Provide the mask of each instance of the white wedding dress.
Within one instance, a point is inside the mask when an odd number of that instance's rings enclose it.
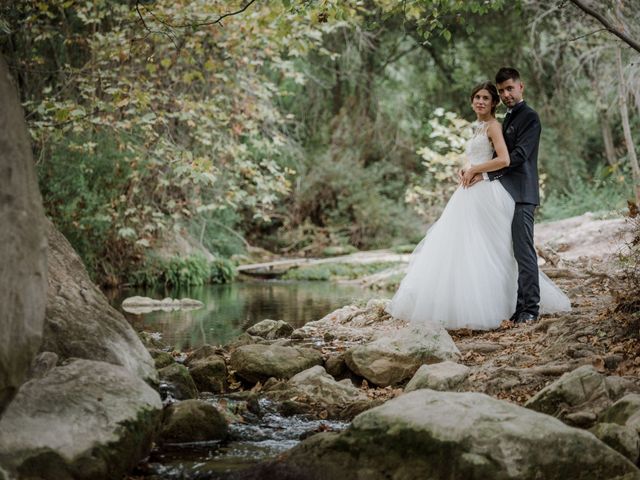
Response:
[[[512,247],[511,224],[516,203],[499,181],[482,181],[469,188],[458,187],[447,204],[440,218],[429,230],[412,254],[407,273],[387,309],[392,316],[418,324],[437,323],[448,329],[465,328],[483,330],[495,329],[513,314],[516,306],[518,270]],[[540,271],[540,314],[571,310],[569,298],[546,276]],[[486,132],[488,124],[481,121],[476,128],[475,135],[466,144],[466,157],[469,164],[478,164],[490,160],[493,155],[493,148]]]

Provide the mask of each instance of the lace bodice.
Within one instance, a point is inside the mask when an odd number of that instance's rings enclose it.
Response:
[[[477,122],[474,126],[474,130],[472,138],[468,140],[465,149],[466,161],[471,164],[474,165],[482,163],[492,159],[493,155],[493,147],[487,134],[488,122]]]

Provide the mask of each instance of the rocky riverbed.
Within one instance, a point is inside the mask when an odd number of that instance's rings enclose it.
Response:
[[[544,249],[544,270],[572,297],[572,312],[544,317],[532,325],[514,327],[507,322],[495,332],[445,331],[434,327],[415,329],[385,313],[386,300],[371,300],[365,305],[349,305],[295,330],[282,321],[264,320],[230,344],[221,347],[205,346],[185,356],[145,340],[160,366],[159,375],[169,383],[177,381],[165,373],[180,370],[185,385],[183,398],[200,395],[201,401],[216,408],[228,422],[227,433],[207,446],[205,439],[184,437],[182,444],[158,444],[147,463],[140,465],[138,474],[152,478],[387,478],[418,478],[427,471],[431,478],[565,478],[569,470],[573,478],[640,478],[638,467],[640,452],[640,329],[636,316],[614,311],[613,293],[617,287],[617,265],[610,244],[589,257],[565,255],[572,248],[560,245],[561,253],[547,243]],[[167,392],[168,404],[177,397]],[[594,235],[601,246],[607,243]]]

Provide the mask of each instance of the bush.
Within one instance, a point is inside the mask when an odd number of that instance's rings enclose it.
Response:
[[[118,237],[113,220],[120,215],[115,206],[122,192],[126,191],[132,171],[130,167],[130,153],[117,149],[117,141],[108,135],[98,133],[93,136],[71,135],[63,143],[53,145],[47,158],[37,164],[38,179],[46,212],[80,256],[94,280],[101,280],[110,267],[117,271],[130,262],[133,254],[133,243]],[[91,153],[78,148],[78,144],[93,145]]]
[[[604,212],[619,211],[625,209],[627,198],[633,198],[633,186],[626,180],[631,177],[624,172],[615,173],[610,167],[599,168],[589,183],[578,176],[571,185],[571,189],[560,192],[552,192],[549,197],[543,200],[541,207],[541,220],[557,220],[583,214],[587,212]]]
[[[203,285],[209,283],[227,283],[232,281],[236,274],[235,268],[229,260],[221,258],[208,262],[204,257],[197,255],[184,257],[176,256],[166,260],[153,256],[149,257],[134,271],[130,275],[129,280],[132,285],[154,287],[160,285],[166,285],[178,287]]]

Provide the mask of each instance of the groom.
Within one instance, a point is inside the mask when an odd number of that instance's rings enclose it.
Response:
[[[514,253],[518,266],[518,288],[516,309],[510,320],[516,323],[535,322],[538,317],[540,296],[537,257],[534,245],[534,211],[539,202],[539,193],[537,163],[541,126],[538,115],[523,99],[524,85],[516,68],[504,67],[497,72],[495,79],[500,98],[507,108],[507,113],[503,122],[502,130],[510,157],[510,163],[508,167],[471,178],[463,178],[463,183],[469,186],[483,179],[492,181],[499,180],[515,201],[515,209],[511,227]]]

